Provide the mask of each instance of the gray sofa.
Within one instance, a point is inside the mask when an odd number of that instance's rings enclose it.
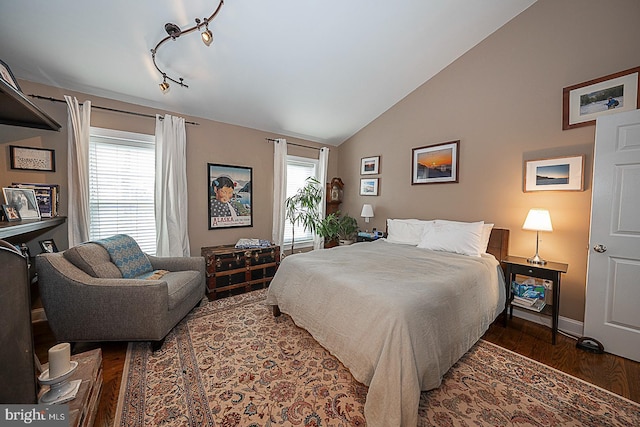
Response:
[[[167,333],[201,301],[205,292],[205,263],[203,257],[157,257],[146,255],[154,270],[169,270],[160,279],[125,279],[116,265],[112,263],[105,248],[95,243],[85,243],[60,253],[43,253],[36,257],[39,287],[43,305],[49,324],[58,342],[101,341],[155,341],[157,346],[162,343]]]

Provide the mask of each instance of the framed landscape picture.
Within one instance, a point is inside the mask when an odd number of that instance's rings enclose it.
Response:
[[[380,156],[375,156],[371,157],[366,157],[361,159],[361,169],[360,174],[362,175],[375,174],[379,174],[380,166]]]
[[[568,87],[563,88],[563,130],[584,126],[594,125],[597,117],[618,112],[634,110],[640,106],[640,67],[637,67]]]
[[[412,149],[412,185],[417,184],[450,183],[458,182],[459,158],[459,147],[460,141],[454,141],[416,148]]]
[[[237,227],[252,227],[253,212],[252,197],[252,168],[250,167],[215,164],[210,163],[207,165],[208,171],[208,229],[215,229]]]
[[[526,161],[525,165],[524,182],[524,192],[560,190],[567,191],[583,191],[584,187],[584,167],[585,155],[553,158],[537,160]]]
[[[364,178],[360,180],[360,195],[365,196],[377,196],[378,194],[379,182],[379,178]]]

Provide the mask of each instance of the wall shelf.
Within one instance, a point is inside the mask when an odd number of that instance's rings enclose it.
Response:
[[[59,131],[62,126],[28,99],[25,95],[0,78],[0,124]]]
[[[7,239],[12,237],[37,231],[50,229],[62,224],[66,221],[66,216],[59,216],[59,217],[29,220],[24,220],[16,222],[0,222],[0,239]]]

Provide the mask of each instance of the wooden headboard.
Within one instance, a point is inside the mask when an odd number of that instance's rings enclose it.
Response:
[[[509,233],[508,229],[497,228],[493,228],[490,237],[487,249],[487,253],[491,254],[501,263],[508,255]]]

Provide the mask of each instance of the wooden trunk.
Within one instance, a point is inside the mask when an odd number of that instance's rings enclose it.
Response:
[[[280,247],[276,245],[266,247],[250,249],[238,249],[231,245],[201,247],[201,255],[205,258],[206,264],[207,276],[206,280],[208,297],[212,300],[222,296],[226,296],[267,287],[275,274],[280,262]]]

